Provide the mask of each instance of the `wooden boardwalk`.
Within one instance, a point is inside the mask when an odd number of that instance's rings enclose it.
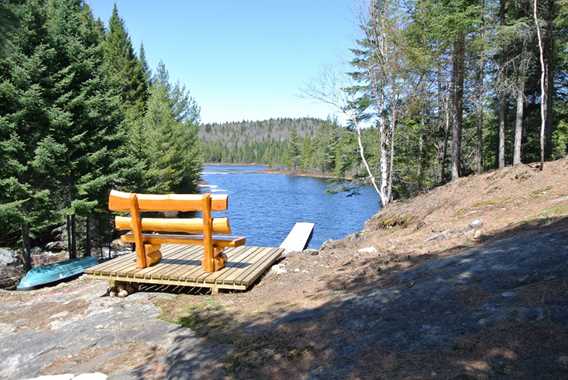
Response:
[[[279,248],[263,247],[250,247],[244,246],[226,249],[227,261],[224,268],[211,274],[202,270],[201,261],[203,254],[203,247],[198,246],[167,244],[162,246],[162,259],[157,265],[142,269],[136,269],[136,255],[132,253],[118,257],[90,268],[85,271],[88,276],[95,278],[121,282],[135,282],[139,283],[211,288],[215,292],[221,289],[246,290],[279,258],[284,250]]]

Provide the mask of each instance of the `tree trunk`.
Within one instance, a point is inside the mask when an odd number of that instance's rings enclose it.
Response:
[[[383,205],[383,207],[389,203],[390,199],[388,192],[389,184],[389,161],[388,159],[390,151],[390,147],[386,123],[384,117],[380,116],[379,127],[380,151],[380,187],[379,187]]]
[[[72,249],[72,235],[71,226],[70,215],[66,215],[66,221],[67,241],[67,246],[68,254],[70,259],[73,258]]]
[[[366,169],[368,175],[371,181],[373,187],[379,196],[379,197],[384,208],[384,197],[377,185],[376,180],[368,163],[365,156],[363,143],[362,142],[362,137],[361,130],[359,124],[355,118],[353,118],[353,123],[355,127],[357,134],[357,140],[361,159]]]
[[[390,204],[393,198],[392,191],[392,185],[393,179],[392,177],[393,173],[394,155],[395,145],[394,141],[396,124],[397,124],[398,110],[395,104],[393,108],[392,113],[389,130],[389,140],[390,144],[389,155],[388,181],[388,185],[387,189],[388,193],[386,195]]]
[[[465,44],[465,35],[463,31],[459,32],[454,43],[453,62],[453,69],[452,73],[453,79],[453,115],[452,138],[452,163],[451,168],[452,180],[456,180],[460,176],[461,154],[461,141],[463,118],[463,104],[464,82],[464,66]]]
[[[450,130],[450,124],[449,103],[449,99],[446,100],[445,119],[445,123],[443,153],[442,167],[441,170],[442,180],[445,181],[447,180],[447,176],[446,165],[448,158],[448,149]]]
[[[540,108],[541,114],[540,146],[540,170],[543,170],[544,166],[545,152],[545,135],[547,120],[547,106],[548,102],[547,97],[548,82],[547,67],[544,57],[544,50],[542,34],[540,28],[538,16],[538,0],[533,0],[533,16],[537,32],[537,36],[539,51],[541,74],[540,78],[541,94]]]
[[[476,173],[480,174],[483,170],[483,137],[484,115],[484,110],[483,103],[485,90],[484,86],[485,64],[485,53],[484,49],[485,27],[484,23],[485,15],[485,0],[480,0],[481,14],[481,26],[480,37],[482,41],[482,45],[480,53],[478,75],[478,88],[477,111],[478,115],[477,119],[476,138],[477,141],[476,146],[475,155]]]
[[[555,4],[555,0],[547,0],[545,20],[544,41],[544,58],[546,67],[547,79],[546,113],[545,134],[545,143],[544,147],[545,155],[545,159],[550,160],[552,156],[553,148],[553,141],[554,125],[553,120],[554,80],[554,30]]]
[[[76,245],[75,230],[75,215],[73,214],[68,216],[67,217],[67,224],[69,252],[69,258],[74,260],[77,256]]]
[[[524,81],[522,78],[519,84],[517,90],[516,119],[515,123],[514,146],[513,165],[521,164],[522,160],[521,155],[521,148],[523,129],[524,100]]]
[[[442,139],[437,144],[437,155],[439,164],[438,179],[438,184],[444,183],[445,175],[445,164],[447,156],[447,140],[449,124],[448,117],[447,103],[446,99],[445,86],[443,86],[442,72],[441,65],[438,64],[437,76],[438,108],[438,118],[439,130],[438,137]]]
[[[32,266],[31,263],[31,250],[29,236],[29,226],[27,222],[23,222],[21,225],[22,243],[22,254],[21,256],[24,269],[26,272],[30,270]]]
[[[498,138],[497,161],[497,166],[500,170],[505,167],[505,128],[506,110],[506,106],[505,91],[499,91],[498,98],[499,96],[498,125]],[[507,4],[507,0],[501,0],[500,3],[499,17],[501,26],[505,25],[506,10]],[[503,49],[499,57],[499,66],[501,70],[503,70],[504,62],[504,57],[506,53]]]
[[[87,216],[85,222],[86,233],[85,244],[85,248],[83,256],[86,257],[91,256],[91,243],[90,224],[90,216]]]
[[[499,94],[499,128],[498,135],[499,133],[498,144],[498,168],[501,169],[505,167],[505,127],[506,109],[506,105],[505,98],[504,94]]]
[[[418,155],[418,161],[417,180],[419,189],[421,190],[423,186],[424,164],[424,157],[423,159],[424,153],[424,147],[423,149],[424,143],[424,134],[423,130],[424,122],[422,119],[422,125],[421,130],[419,134]]]

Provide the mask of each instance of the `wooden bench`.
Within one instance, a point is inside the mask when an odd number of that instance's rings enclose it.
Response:
[[[158,263],[161,259],[160,245],[168,243],[179,244],[200,245],[204,247],[204,256],[202,260],[203,271],[214,272],[223,268],[226,258],[223,252],[224,248],[245,245],[245,237],[219,236],[213,234],[231,234],[228,218],[212,218],[212,212],[228,210],[228,195],[194,194],[172,194],[166,195],[129,193],[112,190],[109,196],[109,207],[110,211],[129,212],[130,216],[115,216],[115,229],[131,231],[120,237],[123,242],[134,243],[136,248],[137,268],[145,268]],[[182,212],[199,211],[203,214],[201,218],[148,218],[140,216],[142,212],[173,212]]]

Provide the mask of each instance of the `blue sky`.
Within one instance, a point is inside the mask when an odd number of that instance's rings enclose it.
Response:
[[[361,5],[358,1],[340,0],[209,1],[87,0],[95,15],[107,23],[115,1],[137,51],[143,40],[149,64],[154,68],[161,59],[165,63],[172,79],[181,81],[189,88],[201,107],[202,122],[245,120],[258,120],[274,117],[293,117],[306,116],[325,117],[334,113],[334,109],[319,102],[301,97],[301,90],[308,83],[316,81],[322,70],[330,66],[338,70],[345,70],[345,64],[350,58],[349,50],[358,34],[357,26],[358,14]]]

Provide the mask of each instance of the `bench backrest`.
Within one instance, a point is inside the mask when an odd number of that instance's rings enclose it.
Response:
[[[130,217],[115,216],[115,225],[118,230],[131,230],[134,237],[136,248],[136,253],[141,265],[146,268],[146,264],[143,231],[160,232],[202,233],[205,258],[213,258],[214,254],[213,239],[213,233],[229,234],[231,229],[227,218],[212,218],[212,212],[228,210],[228,195],[196,194],[171,194],[163,195],[130,193],[112,190],[109,196],[109,210],[114,211],[126,211],[130,212]],[[141,218],[141,212],[166,212],[169,211],[178,211],[182,212],[197,211],[202,212],[202,218]]]

